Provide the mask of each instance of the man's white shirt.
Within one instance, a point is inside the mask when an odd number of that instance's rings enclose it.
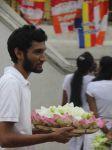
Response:
[[[6,122],[6,121],[15,123],[15,128],[18,132],[22,134],[26,134],[30,135],[32,134],[31,117],[31,96],[30,85],[29,81],[25,79],[19,71],[15,68],[11,66],[10,67],[6,67],[4,71],[4,75],[0,78],[0,122]],[[35,146],[28,146],[26,147],[14,148],[10,148],[10,150],[34,150],[35,148]],[[2,148],[0,149],[9,150],[8,148],[7,148]]]

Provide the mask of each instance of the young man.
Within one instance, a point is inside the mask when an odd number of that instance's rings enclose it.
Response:
[[[47,142],[52,142],[54,141],[62,143],[66,143],[73,136],[71,132],[70,131],[74,128],[70,127],[67,127],[58,129],[56,132],[43,134],[32,134],[31,121],[31,112],[30,105],[31,95],[29,86],[29,82],[27,79],[31,72],[37,73],[41,73],[43,71],[42,66],[45,60],[45,53],[46,47],[45,42],[47,39],[47,37],[45,33],[42,29],[37,29],[32,25],[24,25],[24,26],[20,28],[15,30],[10,36],[7,43],[8,47],[8,51],[10,55],[12,62],[13,60],[14,65],[6,68],[5,67],[4,74],[0,79],[0,144],[3,149],[8,150],[9,147],[10,149],[11,150],[32,150],[37,149],[33,146],[36,144]]]

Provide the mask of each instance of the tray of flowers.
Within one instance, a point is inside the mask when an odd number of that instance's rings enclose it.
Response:
[[[105,122],[100,118],[95,118],[95,117],[92,112],[88,112],[84,111],[81,107],[74,107],[73,103],[67,103],[66,105],[62,106],[51,106],[47,108],[42,106],[40,109],[35,109],[32,113],[31,120],[32,118],[32,123],[35,128],[39,130],[45,131],[52,132],[56,131],[58,128],[70,126],[74,127],[74,129],[72,132],[75,134],[90,134],[96,132],[101,128],[104,126]]]

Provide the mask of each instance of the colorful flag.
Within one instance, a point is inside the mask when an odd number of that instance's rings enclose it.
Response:
[[[52,17],[54,29],[56,33],[60,33],[64,32],[73,31],[74,29],[74,20],[77,16],[81,14],[81,9],[82,5],[81,5],[82,3],[76,0],[51,0],[52,12],[51,10],[52,14]]]
[[[15,0],[20,4],[21,4],[22,0]]]
[[[34,2],[46,2],[48,0],[29,0],[27,1]]]
[[[79,24],[77,28],[79,43],[79,47],[82,48],[86,48],[95,46],[99,45],[103,45],[103,44],[105,37],[106,31],[108,24],[107,26],[108,20],[108,0],[89,0],[84,2],[83,1],[82,10],[82,16],[80,26]]]
[[[31,24],[38,25],[42,20],[43,15],[44,11],[44,2],[32,2],[28,0],[17,0],[19,3],[20,4],[19,7],[21,13],[23,18],[29,23]]]

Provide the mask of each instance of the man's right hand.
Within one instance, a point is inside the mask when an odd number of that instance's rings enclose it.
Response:
[[[53,135],[53,137],[56,142],[63,143],[67,143],[71,138],[75,136],[80,136],[78,134],[74,135],[75,134],[71,131],[75,128],[71,127],[64,127],[56,129],[56,131],[52,133]]]

